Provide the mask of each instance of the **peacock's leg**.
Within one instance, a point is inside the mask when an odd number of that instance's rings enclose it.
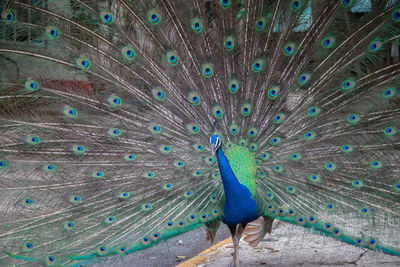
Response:
[[[232,225],[228,225],[229,228],[231,232],[233,242],[234,250],[232,262],[231,261],[230,267],[240,267],[239,252],[239,243],[246,225],[246,223],[242,223],[240,224]]]

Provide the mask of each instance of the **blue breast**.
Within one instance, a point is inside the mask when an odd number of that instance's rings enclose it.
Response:
[[[217,158],[220,172],[223,184],[225,195],[225,201],[223,222],[227,224],[237,224],[245,222],[249,222],[254,220],[258,217],[257,210],[257,205],[255,201],[252,197],[251,193],[247,187],[239,183],[230,165],[228,160],[220,147],[217,151]]]

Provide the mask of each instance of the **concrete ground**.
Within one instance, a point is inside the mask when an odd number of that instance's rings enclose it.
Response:
[[[249,247],[246,242],[241,241],[239,254],[242,267],[253,266],[366,266],[400,266],[400,258],[352,246],[330,238],[313,234],[299,227],[279,222],[274,225],[272,234],[267,236],[256,248]],[[159,267],[164,266],[195,267],[228,267],[232,259],[233,246],[229,238],[230,234],[226,226],[222,226],[217,233],[217,245],[208,250],[209,244],[205,239],[205,232],[202,228],[177,237],[150,249],[129,255],[125,257],[115,257],[95,265],[96,267],[111,266]]]

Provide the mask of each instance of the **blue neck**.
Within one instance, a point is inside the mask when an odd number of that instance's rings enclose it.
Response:
[[[227,158],[221,148],[220,146],[216,153],[220,172],[223,184],[225,194],[225,198],[224,215],[223,222],[227,224],[236,224],[245,222],[249,222],[257,218],[257,207],[256,203],[252,197],[251,193],[248,188],[240,183],[236,177],[231,167]]]

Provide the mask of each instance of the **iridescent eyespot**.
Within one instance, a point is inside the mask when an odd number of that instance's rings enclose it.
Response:
[[[8,164],[5,160],[0,160],[0,171],[2,169],[6,169]]]
[[[23,247],[23,250],[27,252],[32,250],[34,247],[33,242],[31,241],[25,241],[23,244],[22,249]]]
[[[196,170],[192,172],[192,174],[194,177],[198,177],[202,175],[202,171],[198,170]]]
[[[301,74],[298,79],[299,86],[300,85],[304,85],[308,83],[311,77],[311,74],[309,73],[303,73],[305,74]]]
[[[279,95],[280,91],[280,87],[278,86],[275,86],[271,87],[271,88],[267,90],[267,95],[270,100],[275,100]]]
[[[219,0],[220,6],[224,9],[226,9],[230,7],[231,5],[231,0]]]
[[[203,28],[203,26],[202,21],[198,18],[193,18],[191,21],[191,27],[194,31],[194,32],[198,33],[202,32]]]
[[[364,245],[364,240],[361,238],[355,238],[354,240],[356,244],[361,246]]]
[[[246,104],[244,104],[241,108],[241,113],[243,117],[247,117],[251,114],[252,110],[252,105],[248,103]]]
[[[311,131],[304,133],[303,138],[308,141],[312,140],[316,137],[316,133],[314,131]]]
[[[218,200],[216,196],[215,195],[211,195],[210,198],[209,198],[212,203],[216,203]]]
[[[340,147],[342,152],[347,153],[351,152],[355,149],[351,146],[352,145],[346,144],[344,145],[343,145]]]
[[[316,221],[314,216],[309,216],[307,219],[307,220],[309,223],[314,224]]]
[[[173,164],[175,167],[180,168],[184,167],[184,165],[185,165],[183,161],[175,161]]]
[[[116,138],[121,136],[122,132],[120,129],[114,128],[110,128],[112,129],[109,129],[107,133],[109,134],[109,136]]]
[[[85,57],[81,57],[76,59],[76,65],[81,68],[87,70],[90,68],[90,61]]]
[[[200,151],[198,152],[204,151],[204,146],[200,144],[196,144],[193,146],[195,150]]]
[[[148,245],[151,243],[151,239],[149,237],[145,236],[146,237],[143,237],[142,241],[141,241],[143,245],[147,246]]]
[[[143,204],[141,208],[143,212],[144,211],[150,211],[152,209],[152,205],[150,203],[146,203],[144,204]]]
[[[322,42],[323,49],[324,48],[332,48],[334,46],[336,39],[335,37],[329,36],[327,37],[325,37]]]
[[[370,209],[365,207],[363,208],[361,208],[360,213],[363,215],[369,215],[370,213]]]
[[[230,133],[235,136],[236,135],[239,133],[239,128],[236,124],[232,124],[230,127]]]
[[[268,211],[272,211],[274,209],[273,205],[269,204],[266,205],[266,210]]]
[[[69,198],[69,202],[73,204],[77,204],[81,203],[81,197],[77,195],[73,195],[75,196],[72,196]]]
[[[362,181],[358,179],[356,180],[354,180],[351,182],[352,186],[356,188],[357,189],[359,189],[363,187],[364,185],[363,181]]]
[[[56,170],[56,169],[55,165],[51,164],[46,164],[42,166],[42,169],[46,172],[55,172]]]
[[[314,106],[310,107],[307,111],[307,114],[308,116],[313,117],[319,115],[319,114],[321,111],[321,109],[320,108],[316,106]]]
[[[145,178],[151,179],[156,177],[156,174],[155,173],[150,171],[151,172],[146,172],[142,174],[142,177]]]
[[[192,196],[193,194],[193,192],[192,191],[188,191],[183,194],[185,198],[188,198]]]
[[[273,121],[275,124],[279,124],[283,122],[285,118],[286,117],[284,113],[279,113],[273,116]]]
[[[160,235],[160,233],[156,232],[157,233],[153,233],[151,237],[153,241],[155,241],[159,239]]]
[[[220,173],[218,171],[214,171],[216,172],[213,172],[211,176],[212,176],[213,179],[216,179],[220,177]]]
[[[25,138],[26,143],[27,143],[31,145],[38,145],[40,142],[40,138],[37,136],[30,135]]]
[[[75,228],[75,223],[72,221],[68,221],[64,223],[64,229],[67,230],[71,230]]]
[[[266,152],[265,152],[260,155],[261,159],[265,161],[269,159],[270,157],[270,153]]]
[[[221,106],[215,106],[212,110],[212,111],[214,118],[219,119],[221,119],[223,117],[224,113],[224,112]]]
[[[342,0],[341,3],[342,1],[342,6],[347,8],[351,6],[352,6],[353,2],[353,0]]]
[[[100,17],[103,22],[103,23],[107,24],[111,24],[113,22],[114,18],[111,12],[105,11],[104,11],[100,13]]]
[[[343,90],[347,92],[348,91],[352,90],[356,85],[356,81],[352,79],[347,79],[341,83],[343,84],[341,85]]]
[[[188,97],[189,103],[195,106],[197,106],[201,103],[201,99],[199,94],[196,92],[191,92]]]
[[[272,137],[269,142],[270,144],[274,146],[279,144],[281,140],[281,138],[279,137]]]
[[[171,190],[173,188],[173,184],[167,183],[168,184],[164,184],[162,188],[167,191]]]
[[[45,259],[46,264],[50,266],[54,265],[56,262],[56,258],[52,256],[47,256]]]
[[[331,223],[325,223],[324,226],[325,230],[332,231],[333,227]]]
[[[38,89],[39,91],[39,84],[35,81],[31,79],[28,78],[26,82],[25,83],[25,87],[28,91],[33,92],[37,91]]]
[[[136,155],[131,153],[127,154],[125,154],[124,157],[125,160],[128,161],[134,161],[136,159]]]
[[[233,94],[235,94],[239,89],[239,84],[238,80],[234,79],[233,79],[229,82],[228,86],[229,92]]]
[[[371,42],[368,47],[369,51],[374,53],[378,51],[379,51],[382,46],[382,42],[378,40],[374,40],[376,41]]]
[[[297,223],[301,225],[305,224],[306,220],[302,217],[297,217],[296,219]]]
[[[167,222],[166,227],[169,229],[173,229],[175,225],[175,223],[173,222]]]
[[[239,145],[245,147],[247,147],[247,143],[248,144],[247,140],[243,139],[240,139],[239,141]]]
[[[333,203],[329,203],[326,205],[326,209],[329,211],[331,211],[335,210],[335,205]]]
[[[257,31],[261,31],[265,29],[266,24],[266,20],[265,17],[261,17],[257,19],[255,23],[255,28]]]
[[[388,127],[383,130],[384,134],[387,136],[392,136],[396,134],[397,132],[397,131],[396,127],[390,126],[392,127]]]
[[[294,153],[290,155],[290,159],[294,161],[297,161],[301,159],[302,157],[303,156],[299,153]]]
[[[168,62],[170,66],[177,66],[179,62],[179,58],[176,52],[174,51],[169,51],[168,53],[167,51],[166,57]]]
[[[160,133],[161,133],[162,129],[162,127],[160,125],[156,124],[152,124],[146,128],[151,132],[156,135]]]
[[[9,10],[4,10],[1,14],[2,19],[5,23],[9,24],[14,22],[16,17],[14,12]]]
[[[342,234],[341,233],[340,229],[336,228],[335,228],[332,233],[334,233],[332,234],[336,237],[338,237]]]
[[[119,249],[118,247],[118,252],[119,254],[123,254],[126,253],[127,248],[125,247],[120,247]]]
[[[207,164],[212,165],[216,163],[216,160],[212,157],[208,157],[203,160],[207,163]]]
[[[65,115],[69,118],[76,118],[78,115],[78,111],[76,109],[69,106],[65,106],[67,107],[64,107],[62,111],[64,114]]]
[[[200,129],[198,125],[196,124],[192,123],[188,125],[187,124],[187,128],[191,134],[198,134],[200,131]]]
[[[121,106],[122,105],[122,101],[121,98],[115,95],[110,96],[107,100],[107,101],[112,107],[117,108]]]
[[[210,63],[205,63],[204,65],[203,63],[202,69],[202,73],[203,77],[207,78],[211,78],[214,74],[214,68],[212,64]]]
[[[313,174],[309,175],[309,180],[313,183],[320,183],[321,181],[321,177],[317,174]]]
[[[249,138],[253,138],[257,136],[258,130],[256,127],[252,127],[248,130],[247,134]]]
[[[266,199],[270,201],[273,200],[275,195],[273,195],[275,194],[271,192],[267,192],[266,197]]]
[[[166,93],[161,89],[156,88],[152,90],[152,94],[155,99],[159,101],[165,101],[166,99]]]
[[[233,50],[235,45],[235,39],[231,36],[226,36],[228,37],[224,37],[223,44],[223,45],[225,49],[225,50],[229,52]]]
[[[291,7],[292,11],[293,11],[297,12],[302,6],[304,4],[303,1],[297,0],[293,0],[291,3]]]
[[[376,160],[374,161],[373,161],[370,163],[370,167],[373,169],[378,169],[383,167],[383,165],[380,161]]]
[[[350,114],[349,116],[348,114],[347,121],[351,124],[355,124],[359,122],[361,118],[360,117],[358,114]]]
[[[135,59],[136,55],[136,53],[134,49],[130,46],[125,46],[121,48],[121,51],[124,58],[128,60],[132,60]]]
[[[51,39],[55,39],[59,37],[59,32],[57,28],[53,26],[47,26],[46,28],[46,32],[47,36]]]
[[[371,238],[368,242],[368,246],[371,248],[375,248],[378,244],[378,242],[375,238]]]
[[[284,169],[281,165],[277,164],[273,166],[272,169],[274,172],[279,173],[283,172],[284,170]]]
[[[104,177],[104,172],[100,171],[95,171],[93,172],[92,173],[92,177],[100,179]]]
[[[392,98],[396,93],[396,89],[394,88],[389,88],[385,89],[382,95],[385,98]]]
[[[155,9],[151,9],[147,14],[149,22],[153,25],[155,25],[159,24],[161,20],[161,16]]]
[[[398,22],[400,22],[400,9],[398,8],[399,9],[395,9],[392,13],[392,17],[393,21]]]
[[[286,44],[284,48],[283,52],[285,56],[292,56],[295,52],[296,48],[296,44],[293,42],[289,42],[291,43]]]
[[[324,166],[327,171],[335,171],[337,168],[336,164],[332,162],[326,162]]]
[[[293,194],[296,193],[296,188],[294,186],[290,185],[286,187],[286,192]]]
[[[193,214],[192,213],[189,217],[188,215],[188,220],[191,222],[195,222],[197,219],[197,215]]]
[[[256,143],[252,143],[250,144],[248,149],[250,150],[248,151],[255,152],[256,152],[258,148],[258,144]]]
[[[131,194],[128,192],[123,192],[119,194],[118,197],[118,198],[122,199],[126,199],[130,197]]]
[[[34,201],[30,198],[25,198],[21,200],[21,204],[25,206],[27,206],[27,207],[32,205]]]
[[[258,59],[254,61],[252,65],[252,69],[254,73],[255,72],[257,73],[262,71],[264,66],[264,60],[262,59]]]

